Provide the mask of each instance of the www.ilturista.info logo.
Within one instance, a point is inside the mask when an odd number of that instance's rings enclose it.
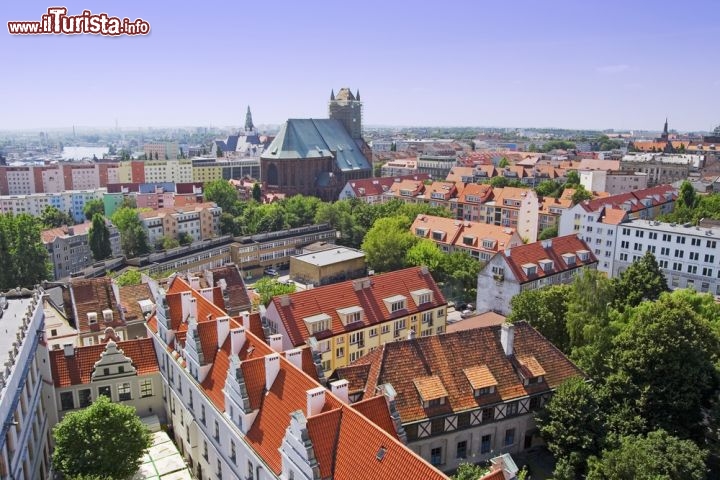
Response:
[[[50,7],[42,17],[40,21],[15,21],[7,22],[9,34],[17,35],[62,34],[90,34],[116,36],[123,35],[147,35],[150,31],[150,24],[140,18],[133,21],[127,18],[121,18],[109,16],[105,13],[95,14],[88,10],[84,10],[81,15],[67,15],[67,7]]]

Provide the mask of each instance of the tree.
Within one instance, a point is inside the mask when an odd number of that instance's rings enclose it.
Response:
[[[178,235],[178,241],[181,246],[184,246],[189,245],[193,242],[193,238],[189,233],[185,232],[180,232]]]
[[[129,258],[133,258],[138,256],[147,254],[150,250],[148,243],[147,235],[141,223],[137,210],[132,208],[122,207],[115,212],[111,218],[112,222],[118,229],[121,236],[121,246],[125,254]]]
[[[547,443],[549,449],[557,459],[566,459],[576,474],[584,472],[586,459],[590,456],[599,454],[603,444],[604,433],[603,420],[604,415],[596,396],[593,386],[580,377],[574,377],[562,383],[558,388],[546,407],[536,418],[541,434]]]
[[[567,187],[575,186],[576,185],[580,185],[580,178],[578,173],[576,170],[572,170],[567,173],[567,175],[565,185]]]
[[[119,287],[120,286],[138,285],[142,283],[142,278],[141,274],[138,270],[130,269],[124,272],[120,275],[115,278],[115,281]]]
[[[111,402],[106,396],[100,396],[92,405],[79,411],[69,413],[54,428],[55,447],[52,458],[53,468],[58,472],[70,477],[80,475],[94,475],[111,479],[123,480],[133,475],[139,468],[143,454],[151,446],[151,436],[146,427],[137,415],[134,407]]]
[[[287,221],[290,227],[293,228],[312,224],[319,206],[322,202],[316,197],[299,195],[295,195],[285,199],[281,203],[281,207],[284,209],[287,216]]]
[[[96,213],[103,215],[105,214],[104,204],[102,200],[98,199],[88,200],[83,208],[83,212],[87,220],[92,220]]]
[[[507,158],[503,156],[500,160],[497,167],[504,168],[509,166],[509,162]]]
[[[273,297],[286,294],[294,293],[296,288],[295,284],[291,282],[287,284],[281,283],[274,278],[264,277],[257,281],[254,285],[255,290],[258,295],[260,295],[260,302],[267,307],[271,302]]]
[[[461,463],[458,467],[457,471],[451,478],[451,480],[477,480],[490,471],[489,467],[482,467],[482,466],[470,463]]]
[[[378,273],[392,271],[405,267],[405,259],[408,251],[417,243],[418,239],[409,232],[410,222],[404,215],[378,219],[367,233],[362,244],[362,249],[366,255],[368,265]]]
[[[592,193],[585,189],[585,187],[581,185],[575,185],[575,191],[571,197],[571,202],[572,200],[573,205],[577,204],[583,201],[592,199],[593,196]]]
[[[444,260],[440,267],[440,273],[433,277],[444,285],[444,291],[447,291],[452,298],[457,298],[462,301],[474,301],[477,297],[477,280],[479,272],[481,268],[481,263],[465,251],[455,251],[445,255]]]
[[[676,202],[676,207],[685,207],[691,209],[695,207],[697,203],[696,192],[692,185],[688,180],[684,180],[680,187],[679,194],[678,198]]]
[[[623,310],[627,307],[634,307],[646,300],[656,300],[664,292],[669,291],[666,279],[655,258],[654,254],[648,250],[640,259],[633,262],[620,276],[613,279],[614,287],[615,291],[622,292],[622,295],[618,295],[615,302],[618,309]]]
[[[406,258],[406,264],[416,266],[427,266],[433,275],[437,275],[445,259],[445,256],[434,241],[427,239],[421,239],[412,247],[407,251]]]
[[[256,182],[253,186],[252,194],[252,198],[257,202],[261,202],[262,197],[262,193],[260,183]]]
[[[646,436],[627,436],[622,438],[621,443],[617,448],[603,451],[600,459],[592,459],[589,464],[588,480],[701,480],[706,478],[706,471],[705,460],[707,454],[691,441],[678,439],[661,430],[651,432]]]
[[[538,237],[538,240],[544,240],[552,238],[557,237],[558,233],[558,227],[556,224],[555,226],[547,227],[543,229],[540,233]]]
[[[164,236],[162,239],[162,247],[164,250],[168,250],[179,247],[180,246],[180,242],[176,239],[168,236]]]
[[[14,215],[10,213],[0,215],[0,291],[18,287],[25,287],[30,288],[51,277],[52,267],[48,258],[48,253],[41,239],[42,226],[39,220],[27,214]]]
[[[233,208],[235,203],[238,199],[238,194],[236,189],[227,180],[216,180],[205,183],[204,188],[204,194],[207,201],[215,202],[222,210],[224,212],[233,213]]]
[[[629,312],[629,324],[614,338],[612,354],[609,358],[609,366],[613,372],[608,379],[609,383],[616,377],[625,388],[618,392],[617,404],[627,403],[632,412],[645,419],[648,430],[661,429],[681,438],[701,438],[704,430],[702,409],[708,406],[718,387],[718,374],[716,363],[720,357],[720,345],[717,334],[708,320],[700,315],[679,291],[679,296],[674,293],[664,293],[656,302],[643,302]]]
[[[556,182],[552,180],[544,180],[534,188],[538,196],[545,197],[555,197],[559,196],[561,185]]]
[[[74,225],[74,221],[69,214],[61,211],[56,207],[48,205],[44,209],[40,218],[42,223],[45,228],[56,228],[65,225]]]
[[[92,219],[92,224],[88,232],[88,241],[94,260],[104,260],[112,255],[112,249],[110,239],[110,233],[104,217],[99,213],[95,213]]]
[[[525,321],[529,323],[558,348],[567,354],[569,353],[569,339],[566,322],[569,295],[572,287],[563,284],[548,286],[540,289],[523,291],[511,298],[511,312],[508,318],[509,322]]]
[[[240,234],[240,227],[236,221],[235,217],[230,213],[226,212],[222,212],[220,219],[220,230],[221,234],[226,235],[231,235],[236,236]]]

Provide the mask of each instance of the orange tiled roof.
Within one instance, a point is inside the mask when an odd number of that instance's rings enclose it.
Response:
[[[486,365],[477,365],[464,369],[463,371],[473,389],[480,389],[498,385],[497,381],[490,370]]]
[[[479,480],[505,480],[505,476],[502,470],[500,469],[501,470],[496,470],[488,473],[478,479]]]
[[[670,185],[659,185],[654,187],[624,193],[616,195],[599,198],[581,203],[584,209],[589,212],[596,211],[603,207],[608,206],[625,209],[631,212],[635,212],[647,208],[640,202],[644,199],[651,199],[651,205],[656,206],[662,204],[667,203],[666,196],[669,196],[671,202],[677,198],[677,190]]]
[[[533,355],[526,355],[524,356],[517,356],[517,361],[529,375],[527,378],[543,376],[546,372]]]
[[[413,180],[422,182],[431,178],[428,174],[417,174],[413,175],[407,175],[392,177],[387,177],[371,178],[352,180],[348,182],[356,197],[378,196],[388,191],[393,184],[403,180]]]
[[[605,208],[601,217],[601,222],[605,224],[615,225],[619,225],[625,221],[627,217],[627,213],[625,210],[618,208]]]
[[[71,282],[70,287],[74,308],[77,313],[76,324],[81,334],[92,332],[99,332],[110,326],[116,329],[126,325],[116,300],[111,277],[106,277],[90,279],[76,279]],[[104,322],[103,310],[111,310],[113,314],[112,322]],[[97,315],[97,321],[90,325],[87,314],[92,312]]]
[[[97,345],[75,347],[74,356],[66,357],[63,350],[50,350],[50,365],[55,387],[67,387],[73,385],[89,384],[95,363],[100,360],[102,352],[106,349],[106,344],[95,344]],[[138,375],[145,375],[159,371],[153,340],[149,338],[141,338],[132,340],[118,342],[117,346],[130,359],[137,370]]]
[[[372,422],[393,437],[397,439],[397,432],[388,407],[387,401],[384,396],[377,396],[359,401],[353,404],[353,408],[369,419]]]
[[[534,356],[545,371],[544,382],[532,385],[524,385],[523,380],[514,367],[514,357],[505,355],[500,340],[501,327],[496,326],[388,343],[360,360],[370,364],[365,379],[365,397],[376,395],[375,390],[379,385],[390,383],[397,393],[396,404],[403,423],[414,422],[438,415],[460,412],[523,397],[556,388],[561,383],[571,377],[582,375],[581,371],[545,338],[525,322],[514,323],[514,352],[518,357]],[[418,395],[414,379],[434,375],[440,378],[448,394],[445,405],[425,409]],[[467,378],[462,371],[485,365],[498,383],[494,393],[476,397]],[[335,370],[339,378],[344,378],[346,371],[356,369],[357,363]]]
[[[505,251],[498,253],[504,257],[506,263],[512,270],[519,283],[523,283],[580,267],[598,262],[588,245],[575,234],[559,237],[544,241],[540,241],[511,248],[509,256]],[[536,274],[528,276],[522,267],[527,264],[534,264]],[[539,262],[547,259],[553,261],[552,268],[546,272],[542,267]],[[575,264],[568,264],[562,254],[573,254]],[[576,253],[580,251],[586,251],[589,259],[583,262]]]
[[[43,230],[41,233],[43,243],[52,243],[56,237],[69,237],[75,235],[87,235],[89,228],[93,225],[90,221],[74,225],[70,227],[66,226]],[[73,235],[69,235],[69,228],[73,228]]]
[[[150,300],[154,302],[152,294],[148,285],[146,284],[141,284],[137,285],[130,285],[119,287],[119,294],[121,307],[125,315],[126,322],[144,320],[144,316],[141,308],[138,302],[142,300]]]
[[[492,326],[497,325],[501,325],[506,322],[506,317],[497,313],[490,311],[478,315],[447,325],[446,332],[449,333],[471,329],[475,328]]]
[[[226,310],[233,311],[249,310],[251,306],[251,302],[243,280],[237,266],[233,264],[214,268],[209,271],[212,273],[213,287],[218,286],[221,280],[225,280],[227,287],[228,304],[224,307]],[[223,309],[223,303],[214,302]],[[222,294],[220,291],[220,299],[222,299]]]
[[[421,267],[413,267],[370,277],[366,282],[365,288],[355,288],[362,285],[362,280],[353,280],[320,287],[305,291],[289,294],[289,305],[282,305],[280,296],[273,298],[272,305],[278,312],[292,345],[303,346],[311,335],[304,319],[323,313],[330,317],[330,329],[315,335],[319,340],[345,332],[391,320],[391,319],[435,308],[446,303],[444,297],[429,273],[423,273]],[[345,326],[336,310],[356,306],[362,308],[364,313],[362,321]],[[406,309],[391,314],[383,299],[402,294],[406,299]],[[417,307],[410,292],[427,288],[433,292],[432,302]]]
[[[489,252],[496,252],[515,245],[520,245],[522,241],[513,228],[493,225],[480,222],[465,221],[442,217],[419,214],[411,226],[411,231],[414,235],[429,239],[439,244],[451,245],[457,248]],[[483,240],[493,240],[496,244],[491,248],[483,247]],[[443,232],[443,238],[437,241],[433,236],[433,232]],[[419,235],[418,231],[424,231],[423,235]]]
[[[463,203],[477,203],[477,200],[473,199],[472,202],[467,197],[473,197],[479,200],[481,204],[492,198],[493,192],[493,187],[487,184],[469,184],[464,187],[462,194],[459,197],[459,201]]]
[[[441,380],[437,375],[430,375],[413,379],[413,382],[421,398],[424,402],[447,397],[448,393]]]

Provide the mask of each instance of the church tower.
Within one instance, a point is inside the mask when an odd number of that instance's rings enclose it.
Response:
[[[252,116],[251,111],[249,105],[247,108],[245,123],[245,131],[248,132],[253,132],[255,129],[255,127],[252,120]]]
[[[354,96],[349,88],[341,88],[336,95],[332,90],[329,103],[328,114],[330,119],[334,119],[340,121],[345,127],[352,138],[357,140],[362,138],[362,105],[360,98],[359,89]]]

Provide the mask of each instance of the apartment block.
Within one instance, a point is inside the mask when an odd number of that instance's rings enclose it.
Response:
[[[558,385],[569,378],[583,376],[582,372],[566,357],[525,321],[389,343],[348,366],[339,368],[332,377],[347,383],[350,401],[366,401],[387,395],[392,399],[408,447],[431,464],[444,471],[453,471],[463,462],[479,463],[500,455],[519,453],[542,443],[534,419],[535,413],[547,403]],[[507,478],[501,472],[493,478]]]
[[[149,160],[155,159],[160,160],[174,160],[179,158],[179,148],[177,142],[157,142],[155,143],[148,143],[143,146],[143,151]]]
[[[640,258],[647,250],[653,253],[668,282],[668,287],[672,289],[683,288],[691,288],[701,292],[708,292],[714,295],[720,295],[720,251],[717,247],[720,240],[720,227],[702,227],[689,224],[671,224],[648,220],[635,220],[619,225],[612,272],[612,276],[619,276],[634,261]]]
[[[704,166],[705,159],[704,155],[686,154],[643,153],[641,154],[629,154],[624,156],[620,162],[620,169],[624,171],[635,172],[639,172],[647,174],[647,182],[648,186],[673,183],[688,178],[691,171],[696,171]]]
[[[94,263],[94,259],[89,244],[89,230],[92,225],[91,221],[71,226],[66,226],[45,230],[41,234],[42,240],[48,252],[53,267],[54,279],[58,280],[69,277],[73,273],[81,271]],[[122,255],[120,244],[120,235],[116,227],[106,220],[107,227],[110,233],[110,243],[113,257]]]
[[[598,261],[587,244],[575,234],[555,238],[509,248],[496,254],[481,270],[478,276],[477,296],[476,307],[478,312],[493,311],[507,316],[510,312],[510,302],[513,297],[523,291],[537,289],[547,285],[571,283],[574,276],[584,268],[596,268]]]
[[[220,235],[220,217],[222,212],[221,208],[210,202],[154,210],[140,213],[140,218],[148,236],[148,241],[152,244],[165,237],[180,239],[181,234],[189,235],[193,241],[209,239]]]
[[[426,267],[414,267],[370,277],[333,284],[274,298],[266,313],[266,319],[271,332],[281,336],[283,351],[309,345],[313,351],[319,353],[322,363],[322,370],[328,374],[337,368],[344,366],[386,343],[412,335],[423,336],[445,332],[447,303]]]
[[[29,214],[33,216],[40,216],[45,208],[49,206],[55,207],[60,211],[69,213],[75,222],[80,223],[86,220],[83,210],[86,203],[91,200],[102,200],[107,190],[104,188],[97,188],[90,190],[70,190],[57,193],[39,193],[23,195],[10,195],[0,196],[0,213],[12,213],[16,215],[23,213]]]
[[[648,174],[642,172],[620,171],[611,171],[595,170],[593,171],[580,171],[580,181],[584,188],[591,192],[606,192],[611,195],[618,195],[627,192],[646,189],[648,186]]]
[[[7,332],[0,336],[0,357],[3,367],[0,371],[0,417],[2,421],[0,436],[0,479],[42,479],[51,478],[51,446],[50,433],[55,412],[52,402],[47,400],[52,396],[50,367],[47,350],[43,340],[44,323],[42,289],[31,291],[23,289],[9,292],[0,296],[0,321]]]
[[[466,221],[420,214],[416,218],[411,226],[411,232],[416,236],[430,240],[436,243],[443,252],[463,251],[467,252],[474,258],[482,262],[486,262],[498,252],[524,243],[514,229],[477,222]]]

